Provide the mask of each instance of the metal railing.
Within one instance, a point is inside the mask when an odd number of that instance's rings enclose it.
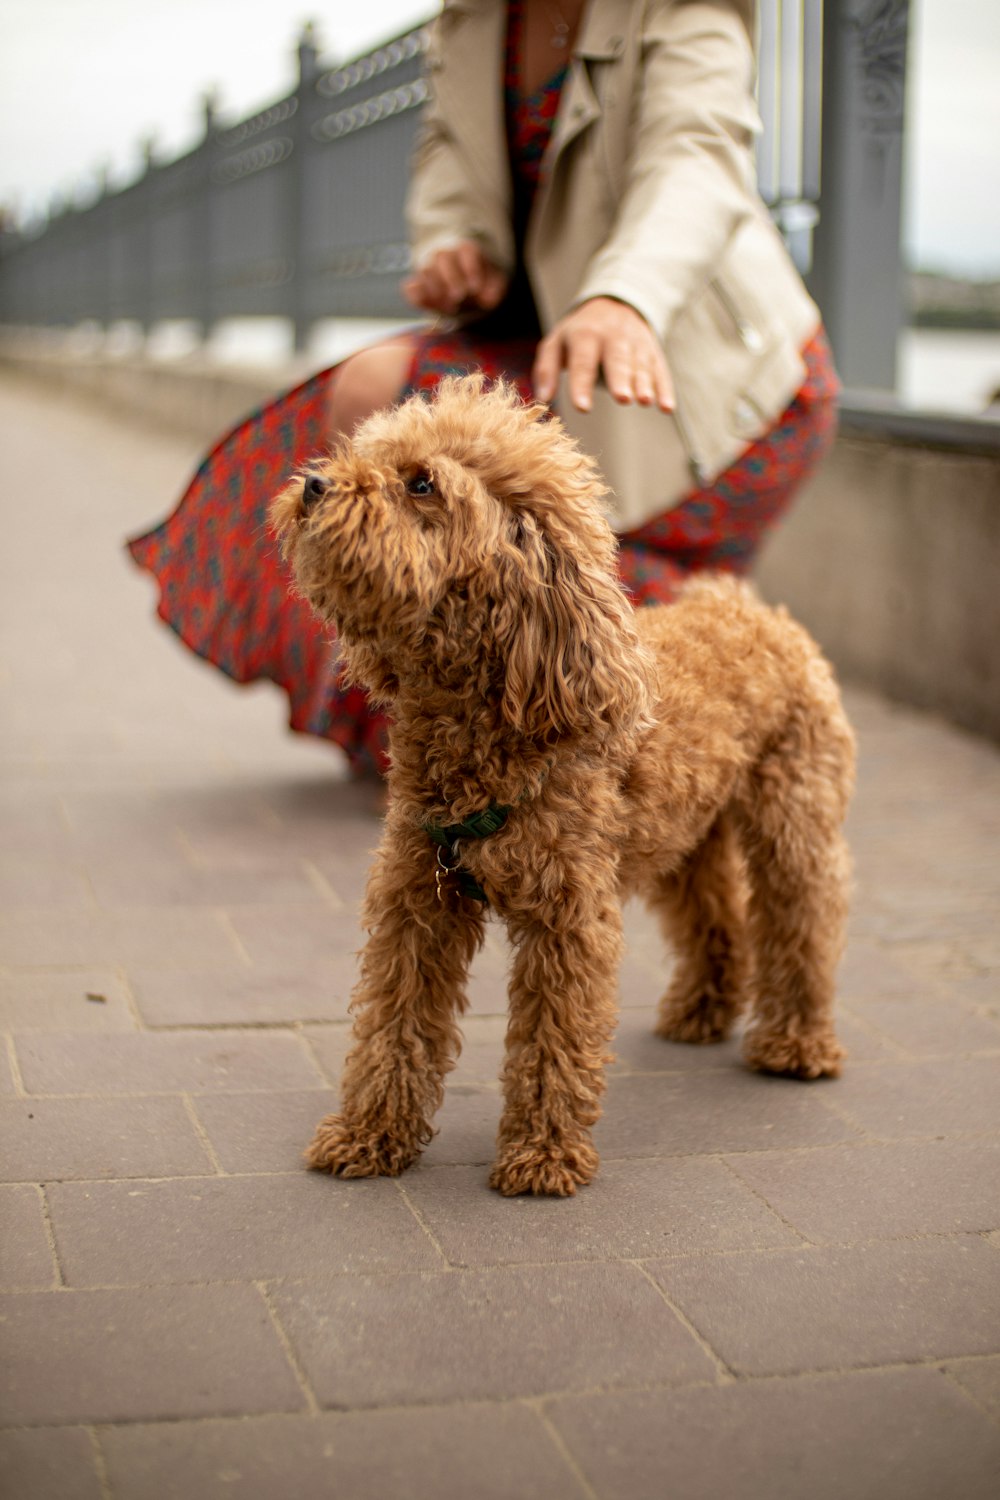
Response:
[[[291,319],[299,347],[317,319],[332,317],[399,317],[408,312],[397,287],[408,262],[403,206],[410,153],[426,88],[421,69],[427,31],[420,27],[349,63],[324,67],[308,26],[298,47],[299,75],[295,91],[236,124],[223,124],[207,100],[202,141],[190,152],[168,164],[155,161],[151,148],[139,180],[119,191],[104,191],[87,207],[62,206],[38,232],[0,236],[0,322],[9,325],[73,325],[88,319],[106,325],[128,319],[148,328],[162,320],[193,319],[204,333],[223,318],[269,315]],[[886,13],[905,24],[908,0],[844,0],[824,8],[821,0],[759,0],[758,99],[764,127],[757,154],[761,190],[801,269],[807,273],[826,227],[820,217],[820,177],[826,166],[824,130],[839,139],[844,133],[830,128],[829,66],[824,66],[824,44],[845,68],[845,48],[862,44],[862,66],[871,71],[872,37],[884,34]],[[898,265],[898,180],[896,242],[883,250]],[[831,301],[843,290],[830,271]]]

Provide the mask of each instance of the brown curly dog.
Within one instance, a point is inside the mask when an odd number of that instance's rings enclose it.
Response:
[[[344,1068],[341,1113],[322,1120],[307,1156],[313,1166],[346,1176],[401,1173],[429,1141],[446,1074],[458,1056],[467,967],[483,936],[486,905],[506,922],[513,948],[502,1118],[491,1184],[503,1193],[571,1194],[593,1177],[599,1160],[591,1142],[616,1015],[622,896],[638,893],[657,910],[680,958],[659,1012],[657,1032],[671,1041],[716,1042],[749,1005],[745,1057],[750,1067],[807,1079],[837,1074],[842,1055],[832,1025],[833,981],[845,924],[848,860],[841,829],[853,778],[854,743],[831,672],[812,641],[783,611],[765,607],[745,584],[721,577],[692,583],[675,605],[634,612],[615,577],[616,543],[600,508],[604,490],[594,467],[543,409],[472,377],[444,382],[433,403],[416,398],[367,420],[349,445],[297,477],[273,503],[272,520],[303,596],[336,627],[347,673],[392,709],[390,805],[366,900],[368,941],[354,998],[355,1044]]]

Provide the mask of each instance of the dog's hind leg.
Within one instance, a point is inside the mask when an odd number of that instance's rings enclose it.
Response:
[[[484,924],[478,903],[459,896],[438,899],[433,848],[419,827],[387,833],[368,884],[365,920],[371,934],[362,958],[360,981],[353,996],[354,1046],[344,1067],[339,1113],[323,1119],[305,1156],[311,1167],[348,1177],[398,1174],[413,1162],[433,1135],[432,1120],[442,1100],[444,1076],[457,1059],[461,1040],[455,1017],[465,1007],[465,986],[469,963],[482,939]]]
[[[835,973],[845,936],[850,866],[842,825],[853,777],[853,736],[841,714],[823,707],[797,710],[756,768],[739,803],[741,840],[747,856],[749,884],[748,917],[754,960],[752,1012],[744,1046],[745,1060],[752,1068],[806,1079],[838,1075],[844,1054],[835,1037],[833,1019]]]
[[[679,872],[663,881],[652,903],[676,952],[676,967],[668,989],[660,1003],[655,1032],[675,1042],[708,1043],[724,1040],[748,999],[748,954],[746,932],[746,870],[731,821],[724,813],[717,821],[700,847],[687,859]]]

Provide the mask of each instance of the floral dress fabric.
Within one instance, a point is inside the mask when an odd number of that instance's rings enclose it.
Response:
[[[341,685],[334,641],[306,604],[290,591],[289,578],[266,525],[269,502],[296,469],[327,446],[326,411],[331,369],[326,369],[251,415],[218,443],[203,460],[174,513],[154,530],[128,543],[133,560],[156,576],[160,589],[158,613],[192,650],[240,683],[271,679],[288,694],[290,728],[336,742],[356,770],[385,770],[386,720],[370,709],[362,690]],[[826,339],[820,331],[804,351],[807,377],[797,396],[771,429],[711,484],[620,539],[619,575],[636,604],[669,603],[690,573],[707,569],[746,573],[765,534],[785,510],[794,491],[833,441],[837,384]],[[476,370],[511,382],[530,400],[530,373],[539,332],[528,281],[519,267],[501,309],[456,330],[427,330],[418,335],[407,391],[430,393],[445,375]],[[505,85],[508,139],[514,187],[515,225],[520,243],[559,101],[565,67],[530,97],[522,97],[518,87],[521,15],[519,2],[510,6]]]

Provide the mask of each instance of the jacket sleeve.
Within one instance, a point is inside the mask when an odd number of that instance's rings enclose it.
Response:
[[[735,9],[721,3],[673,3],[649,0],[641,39],[642,59],[630,158],[611,234],[588,264],[573,304],[598,296],[609,296],[633,305],[664,340],[678,311],[700,289],[738,225],[755,210],[753,139],[761,126],[752,93],[754,62],[750,39]]]
[[[435,82],[442,69],[442,34],[448,18],[442,15],[432,24],[427,59],[427,74],[431,89],[430,97],[422,112],[417,139],[411,161],[409,185],[406,200],[406,216],[413,265],[420,266],[438,250],[468,239],[477,241],[493,264],[509,273],[513,268],[514,251],[512,230],[481,202],[469,177],[468,164],[436,96]]]

